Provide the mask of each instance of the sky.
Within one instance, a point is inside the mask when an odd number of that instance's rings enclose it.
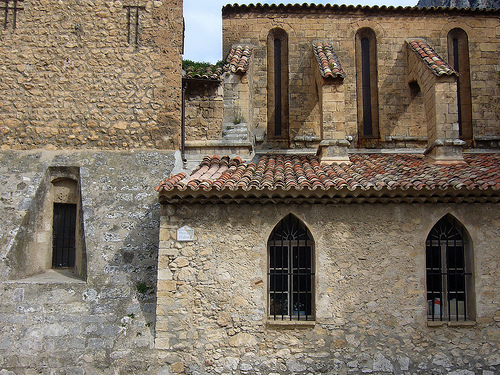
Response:
[[[282,1],[261,1],[201,0],[184,0],[185,36],[185,45],[183,58],[195,61],[200,61],[214,63],[222,59],[222,20],[221,11],[223,6],[227,4],[256,4],[260,2],[262,4],[296,3],[335,4],[335,2],[329,1],[307,1],[302,0]],[[418,0],[358,0],[338,3],[336,4],[380,6],[384,5],[389,6],[415,6]]]

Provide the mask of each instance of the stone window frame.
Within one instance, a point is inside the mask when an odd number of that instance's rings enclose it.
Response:
[[[289,136],[289,40],[287,32],[281,28],[277,27],[270,30],[267,37],[267,128],[267,137],[271,140],[288,140]],[[280,46],[279,56],[281,61],[277,61],[276,56],[276,44]],[[276,123],[276,113],[279,108],[279,115],[279,124]],[[276,91],[280,91],[280,95],[276,95]],[[277,68],[281,71],[276,72]]]
[[[268,301],[266,309],[268,325],[291,325],[297,327],[306,327],[315,325],[315,292],[316,286],[315,282],[316,278],[315,271],[316,264],[315,257],[315,242],[311,232],[303,221],[291,213],[282,218],[274,227],[267,241],[267,264],[268,286],[267,295]],[[301,291],[306,298],[310,297],[311,301],[309,306],[305,306],[306,312],[309,308],[309,314],[301,315],[300,311],[296,314],[289,314],[290,310],[293,310],[293,299],[287,299],[287,314],[274,312],[272,310],[272,295],[276,290],[273,291],[271,277],[279,275],[271,271],[276,270],[280,270],[282,268],[272,267],[271,252],[271,248],[279,244],[287,249],[287,256],[286,260],[288,272],[278,274],[287,278],[287,289],[280,289],[287,294],[294,293],[300,297],[300,288],[294,291],[293,284],[294,277],[301,273],[301,269],[306,272],[310,270],[309,276],[310,290]],[[297,249],[297,253],[301,252],[297,247],[310,248],[310,263],[309,267],[293,266],[293,261],[294,245]],[[276,234],[281,230],[285,233],[289,228],[294,228],[302,230],[302,233],[299,232],[298,237],[289,230],[289,238],[285,239]],[[276,267],[276,259],[274,263]]]
[[[460,138],[466,141],[472,141],[473,136],[472,121],[472,100],[471,87],[470,70],[469,47],[468,36],[465,30],[457,27],[450,30],[447,35],[448,60],[450,64],[459,74],[457,78],[457,93],[458,115],[459,130]]]
[[[368,27],[363,27],[356,32],[355,39],[355,55],[356,77],[357,108],[358,128],[358,139],[380,139],[379,126],[379,111],[378,88],[378,71],[377,48],[377,43],[375,31]]]
[[[28,278],[35,277],[37,282],[85,282],[87,275],[87,261],[84,231],[82,203],[80,181],[80,168],[72,166],[55,166],[47,168],[42,178],[37,183],[37,188],[23,216],[23,220],[11,249],[7,256],[7,261],[9,265],[8,278],[12,280],[22,280]],[[65,270],[53,267],[52,260],[53,250],[52,246],[53,236],[53,225],[54,203],[67,203],[76,204],[77,208],[76,229],[76,258],[75,267],[69,270]]]
[[[453,326],[467,326],[474,325],[476,317],[474,283],[474,261],[472,240],[465,226],[450,213],[440,218],[433,226],[427,235],[425,244],[426,274],[426,307],[427,325],[431,327],[444,325]],[[458,314],[452,315],[453,309],[459,310],[457,294],[450,286],[453,277],[464,277],[464,294],[463,315]],[[456,276],[446,266],[448,260],[452,259],[451,248],[455,248],[453,257],[462,256],[463,264],[459,267],[455,267],[455,272],[462,268],[462,275]],[[438,277],[440,285],[437,291],[430,291],[430,276]],[[451,293],[455,293],[455,305],[453,305]],[[456,247],[460,247],[462,252],[457,253]],[[440,235],[439,240],[435,239],[436,234]],[[431,246],[437,242],[439,242],[438,246]],[[434,260],[428,255],[434,255]],[[437,302],[435,295],[439,295]]]
[[[73,274],[77,277],[84,279],[86,278],[86,257],[85,248],[83,245],[83,230],[80,189],[79,178],[63,174],[63,176],[59,176],[51,180],[51,193],[49,197],[49,203],[52,207],[52,213],[46,217],[47,224],[46,227],[51,227],[51,239],[50,248],[51,266],[54,269],[58,269],[67,268],[72,270]],[[67,267],[60,267],[54,264],[54,253],[55,249],[54,240],[54,216],[57,205],[73,205],[76,209],[76,220],[73,227],[75,239],[74,258],[74,265]],[[50,220],[51,226],[47,225]]]

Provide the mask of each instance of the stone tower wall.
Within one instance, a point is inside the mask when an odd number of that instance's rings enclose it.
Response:
[[[182,19],[182,0],[139,1],[132,5],[140,5],[137,45],[135,35],[135,8],[131,8],[131,17],[127,17],[129,2],[87,1],[26,0],[17,4],[22,9],[16,12],[16,28],[13,29],[13,10],[8,11],[7,27],[0,30],[0,119],[1,145],[3,149],[31,149],[36,148],[59,149],[67,148],[120,149],[149,148],[172,149],[177,145],[180,126]],[[127,26],[130,19],[130,34]]]

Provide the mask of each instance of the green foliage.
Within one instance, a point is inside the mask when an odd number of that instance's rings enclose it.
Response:
[[[196,71],[201,70],[205,70],[210,67],[210,68],[215,67],[220,67],[224,66],[225,62],[222,60],[218,61],[216,64],[212,64],[208,62],[197,62],[187,59],[183,59],[182,64],[182,69],[184,70],[188,70],[186,69],[191,68]]]
[[[187,59],[182,61],[182,68],[189,76],[196,75],[201,75],[209,73],[216,73],[217,70],[222,71],[222,67],[225,65],[225,61],[221,60],[216,63],[217,64],[213,64],[206,62],[197,62]]]
[[[138,282],[136,285],[136,288],[138,292],[142,294],[146,294],[152,288],[147,285],[147,284],[142,282]]]

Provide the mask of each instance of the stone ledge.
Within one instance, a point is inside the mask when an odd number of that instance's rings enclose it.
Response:
[[[476,325],[476,321],[427,321],[427,326],[431,328],[442,327],[446,326],[449,327],[471,327]]]
[[[301,329],[314,328],[316,323],[315,321],[309,321],[287,320],[273,320],[269,318],[266,323],[267,328],[272,328],[295,329]]]
[[[68,269],[61,269],[59,270],[51,269],[39,274],[26,278],[22,279],[10,280],[5,281],[2,283],[31,284],[46,284],[55,283],[53,284],[61,283],[65,284],[70,283],[80,284],[84,284],[87,282],[82,279],[75,276],[72,270]]]

